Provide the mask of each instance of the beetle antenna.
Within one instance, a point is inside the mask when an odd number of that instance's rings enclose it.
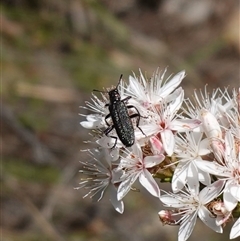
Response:
[[[121,74],[117,85],[116,88],[117,89],[119,85],[121,80],[122,80],[123,74]]]
[[[106,91],[102,91],[94,89],[93,90],[93,91],[103,93],[109,93]]]
[[[119,85],[122,78],[123,74],[121,74],[117,85],[115,89],[117,89]],[[102,91],[94,89],[93,90],[93,91],[103,93],[110,93],[107,91]]]

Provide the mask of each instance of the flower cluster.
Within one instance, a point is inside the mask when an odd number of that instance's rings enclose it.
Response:
[[[81,180],[79,188],[85,188],[89,190],[86,195],[97,201],[101,200],[104,194],[108,190],[109,198],[116,211],[123,214],[124,208],[123,199],[134,186],[135,182],[139,182],[148,192],[157,198],[167,208],[158,213],[161,223],[171,225],[179,225],[178,241],[186,241],[191,234],[198,218],[215,231],[221,233],[228,222],[237,218],[231,229],[230,239],[240,236],[240,119],[240,89],[234,89],[230,95],[227,89],[222,90],[218,88],[210,95],[206,89],[202,92],[195,91],[191,100],[184,98],[184,90],[179,86],[185,76],[184,70],[165,79],[166,70],[162,72],[157,70],[149,80],[140,72],[139,78],[135,75],[129,77],[128,84],[121,79],[115,88],[121,99],[109,99],[108,94],[112,89],[100,92],[101,99],[93,93],[91,101],[86,103],[87,114],[80,114],[87,119],[79,124],[91,131],[91,143],[96,147],[86,150],[90,156],[89,161],[82,161],[83,166],[81,172],[87,176]],[[134,144],[127,147],[122,143],[120,135],[129,134],[134,130]],[[128,124],[125,123],[126,117],[122,118],[122,111],[117,118],[112,106],[116,108],[120,100],[121,106],[127,112]],[[161,182],[171,182],[172,192],[167,192],[161,188]],[[115,131],[119,126],[123,127],[122,132]]]

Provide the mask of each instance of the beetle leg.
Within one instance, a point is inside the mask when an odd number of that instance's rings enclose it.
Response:
[[[138,113],[140,112],[133,114],[129,116],[132,120],[132,118],[137,118],[136,123],[137,128],[142,132],[142,134],[146,136],[146,135],[139,126],[140,119],[141,115]]]
[[[110,112],[105,118],[105,122],[109,128],[111,126],[112,125],[108,123],[107,120],[110,116],[111,118]],[[105,129],[105,131],[106,131],[106,130]]]
[[[113,124],[112,126],[110,126],[106,129],[104,130],[104,134],[107,136],[112,138],[115,139],[115,143],[114,144],[111,148],[112,149],[116,147],[117,141],[117,137],[113,136],[108,136],[109,133],[113,130],[114,126]]]
[[[136,125],[137,127],[143,134],[143,135],[147,136],[146,135],[139,126],[140,118],[142,117],[143,118],[147,118],[145,117],[140,115],[139,111],[138,110],[135,106],[131,105],[127,106],[128,109],[133,108],[134,108],[137,113],[133,114],[128,117],[132,118],[136,118],[137,117]]]
[[[131,98],[133,98],[131,96],[127,96],[127,97],[121,100],[121,102],[126,102]]]
[[[142,118],[147,118],[147,117],[140,115],[140,114],[138,110],[135,106],[131,105],[128,105],[127,107],[128,109],[133,108],[134,108],[137,113],[138,116]],[[136,116],[135,115],[135,117],[136,117]]]
[[[113,125],[109,125],[109,127],[103,131],[106,136],[113,130],[114,126]]]
[[[114,144],[111,148],[112,149],[116,147],[117,141],[117,137],[115,136],[109,136],[114,139],[115,139],[115,143]]]

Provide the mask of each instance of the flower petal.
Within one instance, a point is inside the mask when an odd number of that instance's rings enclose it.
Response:
[[[185,77],[185,71],[182,71],[180,72],[175,75],[164,85],[163,85],[161,90],[162,92],[162,97],[164,98],[168,96],[178,85],[179,87],[179,85],[184,77]]]
[[[232,211],[236,206],[238,201],[237,200],[232,194],[230,191],[230,188],[231,184],[227,183],[225,188],[224,191],[223,196],[224,204],[228,211]]]
[[[217,225],[216,223],[216,219],[212,217],[212,215],[210,211],[204,206],[203,206],[199,209],[198,214],[199,217],[205,224],[206,225],[212,229],[216,232],[221,233],[223,232],[222,227]]]
[[[144,163],[145,168],[149,168],[157,165],[161,163],[165,158],[166,157],[162,154],[154,156],[146,156],[143,161]]]
[[[180,108],[182,104],[184,97],[184,90],[183,90],[180,88],[178,92],[178,96],[176,96],[176,98],[171,102],[169,104],[168,109],[169,107],[169,112],[173,114],[175,114]]]
[[[169,127],[173,130],[175,130],[181,132],[185,132],[189,130],[195,129],[197,127],[201,124],[201,121],[197,119],[176,119],[171,122],[171,127]]]
[[[84,121],[80,122],[81,126],[87,129],[95,129],[100,127],[101,125],[101,121]]]
[[[161,132],[161,136],[164,148],[167,154],[170,156],[173,154],[174,147],[175,145],[175,141],[174,136],[171,130],[166,129]]]
[[[238,219],[234,224],[230,232],[230,239],[233,239],[239,236],[240,236],[240,218],[238,218]]]
[[[232,185],[230,188],[230,192],[234,198],[240,202],[240,186],[236,184],[237,185]]]
[[[193,194],[193,192],[196,196],[199,192],[199,183],[198,178],[196,178],[198,175],[198,171],[196,166],[194,162],[190,162],[188,168],[187,172],[188,188],[190,189],[190,193]]]
[[[188,163],[183,162],[179,162],[174,172],[174,174],[172,180],[172,189],[174,193],[178,192],[179,191],[183,188],[186,183],[186,179],[188,166]]]
[[[214,162],[201,160],[196,160],[195,163],[197,164],[198,168],[208,173],[213,174],[219,176],[228,177],[226,176],[231,176],[231,171],[229,170],[224,166],[219,165],[217,162],[213,161]]]
[[[199,200],[200,200],[202,204],[206,204],[211,201],[218,196],[221,192],[224,186],[225,182],[224,180],[219,180],[202,189],[199,195]]]
[[[201,141],[199,145],[199,150],[198,154],[201,156],[209,154],[211,152],[209,146],[209,140],[206,138],[202,140]]]
[[[186,206],[187,205],[183,202],[182,202],[177,198],[170,196],[172,195],[165,194],[160,196],[160,200],[167,206],[173,208],[173,207],[176,208],[181,208]]]
[[[198,168],[198,178],[200,182],[206,186],[207,186],[211,184],[211,178],[209,173],[205,172]]]
[[[132,185],[136,180],[138,176],[139,175],[131,175],[133,176],[128,178],[122,182],[121,183],[118,188],[117,195],[117,199],[120,200],[129,192],[132,186]]]
[[[117,199],[117,190],[114,185],[110,185],[109,188],[110,196],[110,200],[116,211],[122,214],[124,211],[124,205],[123,201]]]
[[[178,241],[186,241],[189,237],[191,234],[196,223],[197,216],[197,212],[193,212],[193,213],[186,216],[182,222],[179,229],[178,236]]]
[[[139,176],[139,180],[142,185],[143,186],[154,196],[159,197],[160,195],[160,190],[158,185],[155,180],[152,176],[150,172],[145,169],[144,169],[140,175]]]

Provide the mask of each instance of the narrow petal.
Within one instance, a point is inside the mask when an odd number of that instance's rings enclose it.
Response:
[[[87,121],[92,122],[97,121],[101,121],[102,120],[102,116],[100,115],[92,114],[90,114],[86,116]]]
[[[150,173],[150,172],[145,169],[144,169],[142,173],[139,176],[139,180],[142,185],[143,186],[154,196],[158,197],[160,196],[160,192],[159,187],[155,180]]]
[[[132,150],[134,154],[138,157],[139,157],[140,160],[142,160],[142,152],[141,148],[139,144],[136,144],[132,146]]]
[[[202,204],[206,204],[211,201],[215,198],[220,194],[224,186],[225,182],[226,181],[220,180],[219,180],[202,189],[199,195],[199,199]]]
[[[174,174],[172,180],[172,189],[174,193],[175,193],[182,189],[186,183],[186,179],[188,166],[188,163],[180,162],[177,166],[174,172]]]
[[[206,186],[210,185],[211,183],[211,178],[209,173],[205,172],[200,169],[198,169],[198,178],[200,182]]]
[[[167,96],[178,86],[179,86],[182,80],[185,76],[185,71],[182,71],[178,73],[171,78],[166,84],[162,86],[162,97],[166,97]]]
[[[182,104],[184,97],[184,90],[181,89],[181,91],[179,91],[179,94],[174,101],[170,102],[169,107],[168,105],[170,112],[171,113],[176,113],[180,108]]]
[[[210,153],[209,142],[210,141],[206,138],[202,140],[199,145],[199,150],[198,154],[201,156],[206,155]]]
[[[124,211],[124,205],[123,201],[117,199],[117,190],[114,185],[110,185],[109,187],[110,195],[110,200],[112,204],[116,211],[122,214]]]
[[[199,192],[199,183],[198,178],[196,178],[198,175],[198,171],[196,165],[195,166],[194,162],[190,162],[189,166],[188,167],[187,173],[188,187],[190,189],[190,193],[197,195]]]
[[[231,230],[230,235],[230,239],[233,239],[238,237],[239,235],[240,237],[240,218],[238,218],[238,219],[234,224]]]
[[[173,208],[185,208],[186,206],[186,202],[189,202],[189,198],[184,196],[178,195],[164,194],[162,195],[161,195],[159,199],[160,199],[162,203],[163,202],[165,206]]]
[[[165,158],[166,157],[162,154],[155,156],[149,156],[145,157],[143,163],[144,161],[144,164],[145,168],[149,168],[157,165],[161,163]]]
[[[171,124],[170,128],[173,130],[175,130],[181,132],[185,132],[189,130],[192,130],[199,126],[201,123],[201,121],[197,119],[176,119],[172,121]]]
[[[101,127],[101,121],[84,121],[80,122],[80,125],[85,128],[88,129],[95,129]]]
[[[131,94],[131,92],[133,93],[137,93],[139,97],[140,96],[145,96],[144,90],[143,86],[134,78],[135,77],[129,76],[129,83],[128,90]]]
[[[236,149],[232,147],[236,144],[235,143],[234,138],[230,131],[227,131],[226,133],[225,140],[225,144],[226,142],[225,146],[226,150],[225,151],[226,156],[228,156],[230,157],[225,159],[229,160],[230,159],[231,161],[235,159],[236,155],[235,150]]]
[[[234,198],[240,202],[240,185],[239,185],[235,184],[237,185],[232,185],[230,188],[230,192]]]
[[[224,204],[228,211],[232,211],[236,206],[238,201],[237,200],[232,194],[227,186],[229,185],[226,185],[223,195]]]
[[[165,130],[161,132],[161,136],[164,148],[167,154],[170,156],[173,154],[174,147],[175,145],[175,141],[174,136],[171,130],[165,129],[167,130]]]
[[[129,178],[122,182],[121,183],[118,188],[117,199],[120,200],[129,192],[132,186],[132,185],[136,180],[138,176],[139,175],[135,175],[133,176],[130,178]]]
[[[221,176],[225,177],[227,176],[231,176],[231,171],[229,170],[224,166],[219,165],[218,163],[213,161],[213,162],[201,160],[196,160],[195,163],[197,164],[198,168],[202,170],[211,174],[213,174],[217,176]]]
[[[197,216],[197,212],[193,212],[193,213],[187,216],[182,222],[179,229],[178,236],[178,241],[186,241],[188,239],[191,234],[196,223]]]
[[[217,225],[216,223],[216,219],[212,217],[212,215],[210,211],[204,206],[203,206],[199,209],[198,214],[199,217],[205,224],[206,225],[212,229],[216,232],[221,233],[223,232],[222,227]]]

